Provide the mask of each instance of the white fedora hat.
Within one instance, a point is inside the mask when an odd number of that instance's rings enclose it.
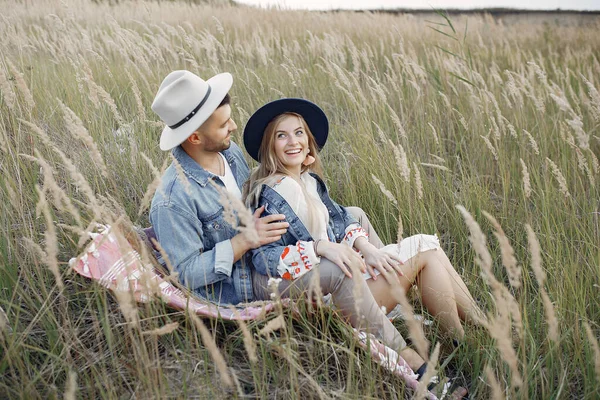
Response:
[[[233,80],[231,73],[221,73],[205,81],[191,72],[184,70],[172,71],[163,81],[151,107],[166,125],[161,135],[160,142],[160,149],[164,151],[172,149],[182,143],[194,132],[213,114],[232,86]]]

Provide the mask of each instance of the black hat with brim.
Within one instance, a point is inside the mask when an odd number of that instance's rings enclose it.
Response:
[[[326,142],[328,135],[328,120],[322,109],[312,102],[298,98],[283,98],[266,104],[256,111],[249,119],[244,130],[243,139],[246,150],[253,159],[259,161],[259,151],[262,141],[265,129],[272,120],[279,115],[285,113],[290,112],[298,114],[303,117],[315,139],[320,150]]]

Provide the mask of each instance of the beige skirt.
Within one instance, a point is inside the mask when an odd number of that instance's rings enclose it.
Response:
[[[384,246],[381,250],[387,253],[397,255],[403,263],[415,256],[419,253],[431,250],[436,250],[440,248],[439,240],[437,235],[433,235],[417,234],[404,239],[400,243]],[[372,276],[366,271],[363,275],[365,280],[372,279]],[[375,270],[376,275],[380,275],[379,271]]]

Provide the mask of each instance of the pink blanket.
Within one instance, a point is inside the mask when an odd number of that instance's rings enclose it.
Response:
[[[219,306],[186,293],[174,286],[169,280],[164,278],[151,264],[144,264],[138,254],[118,231],[112,230],[110,226],[98,225],[98,233],[90,233],[92,241],[80,256],[70,260],[70,265],[77,273],[94,280],[112,291],[130,291],[137,302],[148,302],[156,296],[173,308],[183,310],[190,308],[198,315],[212,318],[252,320],[264,318],[267,313],[275,309],[275,302],[265,302],[241,305],[234,308]],[[416,389],[418,383],[417,376],[401,356],[369,334],[355,330],[355,334],[361,346],[372,354],[374,360],[394,374],[402,378],[411,389]],[[428,392],[426,396],[430,399],[437,399],[432,393]]]

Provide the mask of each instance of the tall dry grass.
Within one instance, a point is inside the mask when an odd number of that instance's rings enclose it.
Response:
[[[442,351],[438,369],[464,377],[474,398],[594,398],[600,395],[598,344],[600,313],[600,225],[599,221],[600,21],[590,18],[579,24],[566,20],[497,20],[488,15],[449,18],[369,13],[318,13],[252,9],[213,2],[93,2],[81,0],[0,1],[0,168],[0,264],[0,398],[77,397],[259,397],[263,398],[346,397],[400,398],[410,396],[400,381],[375,364],[361,351],[348,328],[333,311],[299,304],[295,312],[279,308],[270,324],[251,322],[246,325],[208,320],[203,322],[156,302],[136,305],[126,296],[110,294],[70,271],[66,261],[80,253],[96,222],[124,225],[147,225],[147,209],[162,169],[172,160],[157,147],[161,126],[149,107],[162,78],[173,69],[187,68],[205,77],[228,70],[236,77],[232,93],[235,122],[242,128],[254,109],[280,96],[305,97],[321,105],[331,120],[331,135],[322,155],[332,196],[342,204],[362,206],[385,241],[421,232],[438,234],[447,253],[487,315],[480,322],[484,329],[468,326],[466,340],[450,357]],[[413,323],[412,312],[421,313],[420,305],[402,294],[410,323],[397,322],[399,329],[427,352],[427,343],[447,340],[435,328]],[[241,128],[233,137],[241,144]]]

